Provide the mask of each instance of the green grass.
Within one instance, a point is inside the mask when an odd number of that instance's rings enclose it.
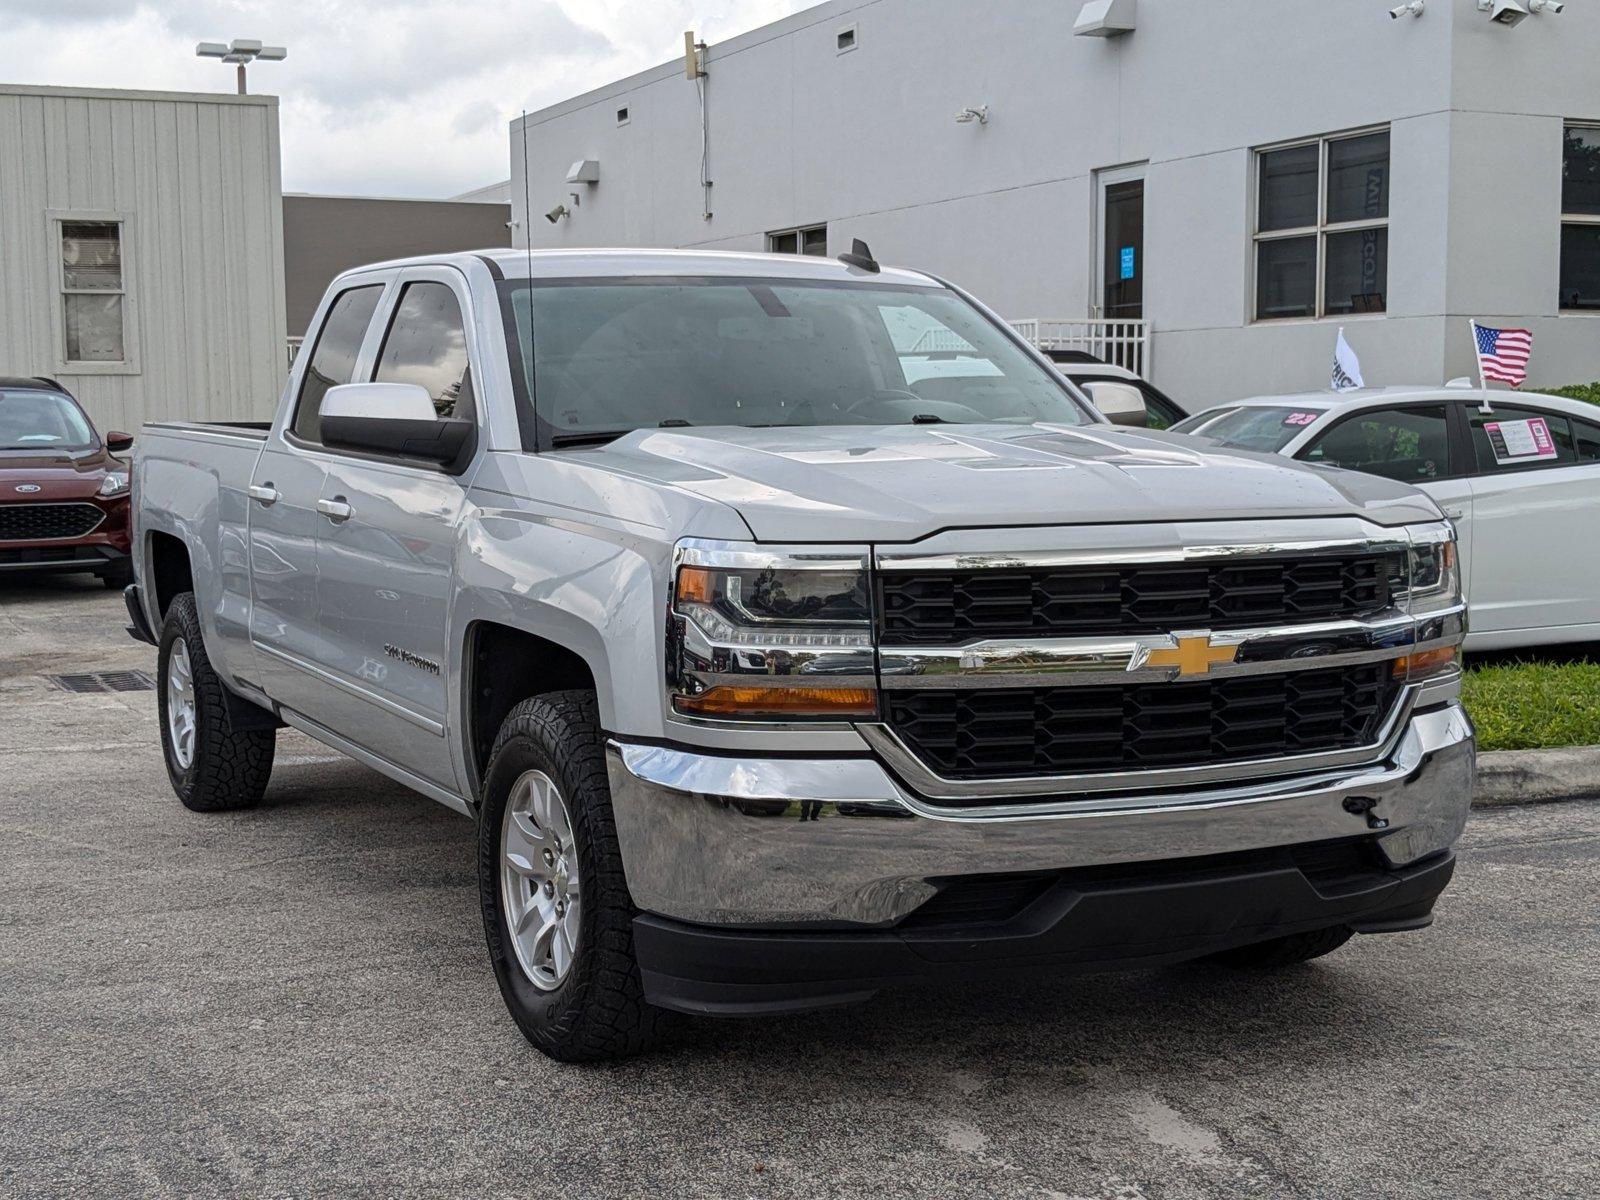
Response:
[[[1600,661],[1524,662],[1468,667],[1463,684],[1463,702],[1477,727],[1479,750],[1529,749],[1600,744]]]

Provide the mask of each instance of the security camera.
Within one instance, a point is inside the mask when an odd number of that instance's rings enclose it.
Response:
[[[1535,14],[1541,14],[1547,12],[1554,14],[1560,14],[1564,9],[1565,5],[1559,0],[1528,0],[1528,9]]]
[[[558,223],[561,219],[570,215],[567,205],[559,204],[545,214],[546,220],[553,224]]]
[[[1508,27],[1516,26],[1530,15],[1529,9],[1519,0],[1478,0],[1478,11],[1490,13],[1492,22]]]
[[[1396,20],[1408,15],[1415,17],[1420,17],[1424,11],[1426,0],[1410,0],[1410,2],[1402,4],[1389,10],[1389,15]]]

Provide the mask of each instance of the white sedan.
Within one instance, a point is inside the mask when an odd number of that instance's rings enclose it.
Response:
[[[1305,462],[1361,471],[1412,484],[1432,496],[1458,527],[1464,580],[1470,607],[1467,649],[1484,650],[1600,638],[1600,406],[1548,395],[1477,389],[1454,383],[1445,387],[1401,387],[1260,397],[1216,407],[1177,424],[1172,430],[1223,446],[1285,455]]]

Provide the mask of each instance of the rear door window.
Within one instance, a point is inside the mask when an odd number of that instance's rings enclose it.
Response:
[[[423,387],[432,399],[437,417],[473,419],[474,404],[462,310],[453,289],[441,282],[416,281],[405,285],[384,338],[373,381],[412,384]]]
[[[320,407],[323,397],[331,387],[350,383],[367,329],[384,289],[382,283],[346,289],[334,300],[320,329],[301,383],[292,430],[294,436],[308,443],[320,444]]]
[[[1369,410],[1342,419],[1300,456],[1304,461],[1345,468],[1413,484],[1424,483],[1454,475],[1449,454],[1448,412],[1444,404]]]
[[[1572,423],[1576,455],[1579,461],[1585,463],[1600,463],[1600,424],[1574,419]]]
[[[1489,414],[1474,408],[1468,412],[1468,419],[1477,471],[1481,474],[1498,474],[1572,464],[1578,460],[1572,427],[1567,417],[1551,412],[1496,404]]]

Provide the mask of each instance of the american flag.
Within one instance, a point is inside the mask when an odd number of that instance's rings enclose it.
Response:
[[[1473,328],[1481,374],[1484,380],[1495,380],[1507,383],[1515,387],[1525,383],[1533,338],[1531,331],[1526,329],[1500,329],[1481,326],[1474,324]]]

